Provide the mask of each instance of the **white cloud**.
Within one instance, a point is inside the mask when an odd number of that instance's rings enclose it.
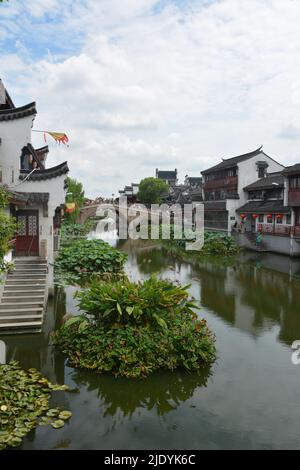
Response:
[[[185,8],[176,7],[171,1],[154,13],[153,9],[157,2],[153,0],[97,0],[59,2],[55,0],[33,1],[16,0],[10,28],[0,26],[17,44],[17,50],[0,56],[0,66],[7,85],[17,96],[18,105],[36,98],[39,113],[34,127],[67,131],[71,141],[69,149],[53,147],[49,162],[56,163],[66,158],[70,161],[71,173],[83,181],[88,194],[95,195],[102,193],[111,194],[126,184],[154,174],[156,166],[165,169],[177,167],[182,180],[186,173],[197,175],[205,168],[217,162],[220,158],[251,151],[263,143],[268,154],[286,163],[295,161],[297,139],[287,138],[288,130],[298,128],[299,103],[300,41],[300,3],[292,0],[223,0],[214,2],[188,1]],[[18,32],[22,30],[21,17],[25,30],[38,21],[38,36],[50,51],[37,58],[35,49],[39,44],[26,42]],[[73,49],[73,53],[57,48],[59,44]]]

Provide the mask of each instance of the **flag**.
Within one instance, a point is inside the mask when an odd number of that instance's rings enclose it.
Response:
[[[69,138],[68,137],[65,133],[53,132],[48,131],[44,131],[44,138],[46,143],[46,134],[49,134],[54,140],[60,144],[61,143],[63,143],[65,145],[69,142]]]

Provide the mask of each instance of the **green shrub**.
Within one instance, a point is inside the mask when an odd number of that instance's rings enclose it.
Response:
[[[109,372],[116,376],[135,377],[144,377],[155,370],[162,369],[172,370],[180,368],[195,372],[215,359],[214,337],[208,328],[205,320],[199,320],[193,309],[197,307],[188,298],[187,287],[180,287],[168,281],[160,280],[153,277],[141,283],[133,283],[127,280],[115,283],[93,282],[90,288],[77,294],[80,308],[89,314],[71,318],[54,336],[54,341],[58,348],[64,352],[73,366],[97,371],[102,373]]]
[[[66,274],[74,274],[80,277],[80,275],[90,275],[94,273],[106,274],[115,273],[122,271],[127,255],[113,248],[107,243],[101,240],[78,240],[73,242],[71,246],[66,246],[61,248],[55,262],[55,267],[57,275]]]
[[[225,256],[234,256],[239,252],[239,248],[234,239],[234,238],[223,233],[215,232],[211,232],[205,231],[204,236],[204,245],[202,250],[197,252],[202,255]],[[188,237],[184,237],[181,239],[174,239],[174,229],[171,225],[171,240],[165,240],[164,243],[166,246],[180,250],[185,250],[185,245],[187,241],[190,241]]]
[[[95,224],[92,220],[88,220],[83,224],[67,222],[64,223],[61,228],[61,241],[63,242],[68,239],[74,237],[86,237],[90,231],[91,231]]]
[[[5,264],[3,260],[4,255],[8,252],[9,248],[9,242],[14,236],[17,229],[17,225],[15,219],[10,216],[3,211],[4,208],[8,206],[10,197],[8,191],[2,186],[0,186],[0,270],[5,270]]]

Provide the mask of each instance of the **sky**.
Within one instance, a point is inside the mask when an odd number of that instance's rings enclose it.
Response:
[[[155,169],[168,170],[178,169],[179,181],[183,182],[185,175],[200,176],[200,172],[226,158],[253,151],[262,145],[266,153],[285,165],[300,162],[300,0],[10,0],[0,6],[0,76],[17,106],[36,100],[38,113],[33,128],[67,132],[70,140],[68,149],[49,140],[48,167],[68,160],[71,176],[83,182],[87,197],[116,194],[126,185],[139,182],[142,178],[155,175]],[[35,133],[33,141],[36,147],[44,145],[42,134]]]

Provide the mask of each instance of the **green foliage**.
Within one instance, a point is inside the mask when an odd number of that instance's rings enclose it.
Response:
[[[61,244],[64,245],[73,243],[75,237],[76,238],[81,238],[79,237],[85,238],[92,229],[93,228],[95,223],[91,220],[87,220],[84,224],[74,223],[68,222],[63,224],[61,228]]]
[[[199,253],[201,255],[206,255],[219,256],[224,257],[237,255],[239,251],[239,247],[236,243],[233,237],[227,235],[223,233],[215,232],[211,232],[205,231],[204,236],[204,245],[202,249]],[[171,225],[171,239],[163,242],[168,246],[176,248],[180,251],[181,250],[185,250],[185,245],[189,238],[188,236],[181,239],[174,239],[174,229]]]
[[[114,283],[100,282],[97,279],[92,281],[89,289],[77,293],[76,296],[79,300],[79,306],[81,310],[91,315],[93,315],[98,324],[110,325],[116,322],[123,324],[131,323],[136,324],[155,323],[162,327],[166,327],[166,316],[170,315],[177,308],[183,309],[188,312],[192,312],[191,308],[197,308],[196,305],[187,302],[188,296],[187,288],[178,286],[167,281],[158,279],[153,276],[144,282],[134,283],[126,279]]]
[[[9,248],[9,242],[14,236],[17,226],[15,220],[4,212],[3,209],[8,205],[9,199],[9,194],[6,189],[2,186],[0,186],[0,269],[3,268],[3,260],[2,262],[4,256],[7,252]]]
[[[65,246],[61,248],[55,262],[56,273],[59,275],[68,274],[72,274],[76,275],[78,279],[83,275],[91,275],[96,273],[105,274],[117,273],[122,272],[124,263],[127,257],[127,255],[113,248],[107,243],[101,240],[78,240],[73,242],[71,246]]]
[[[75,179],[68,177],[67,178],[67,192],[72,194],[67,194],[66,198],[66,202],[75,202],[76,206],[75,210],[71,213],[66,213],[66,220],[72,223],[75,223],[79,215],[80,210],[83,205],[84,205],[85,199],[85,192],[84,192],[82,183],[81,183]]]
[[[162,180],[153,177],[149,177],[142,180],[139,185],[139,190],[138,197],[141,203],[148,204],[160,204],[162,200],[162,196],[169,192],[169,185]]]
[[[208,328],[205,320],[199,320],[193,309],[197,307],[188,298],[187,287],[183,288],[169,282],[152,278],[142,283],[134,284],[129,281],[113,283],[93,282],[90,288],[76,295],[80,300],[79,306],[88,314],[71,318],[54,336],[55,345],[66,354],[71,364],[76,367],[94,370],[101,373],[109,372],[116,376],[122,376],[130,378],[143,377],[158,369],[172,370],[179,368],[191,371],[197,371],[205,365],[212,362],[215,357],[214,337]]]
[[[10,447],[15,447],[21,445],[22,439],[33,429],[40,425],[46,425],[51,424],[55,429],[63,426],[65,421],[71,417],[72,413],[58,409],[50,409],[49,401],[51,396],[51,392],[61,390],[68,390],[67,386],[53,385],[35,369],[30,369],[27,371],[21,369],[17,362],[12,362],[7,365],[0,365],[0,450]]]

